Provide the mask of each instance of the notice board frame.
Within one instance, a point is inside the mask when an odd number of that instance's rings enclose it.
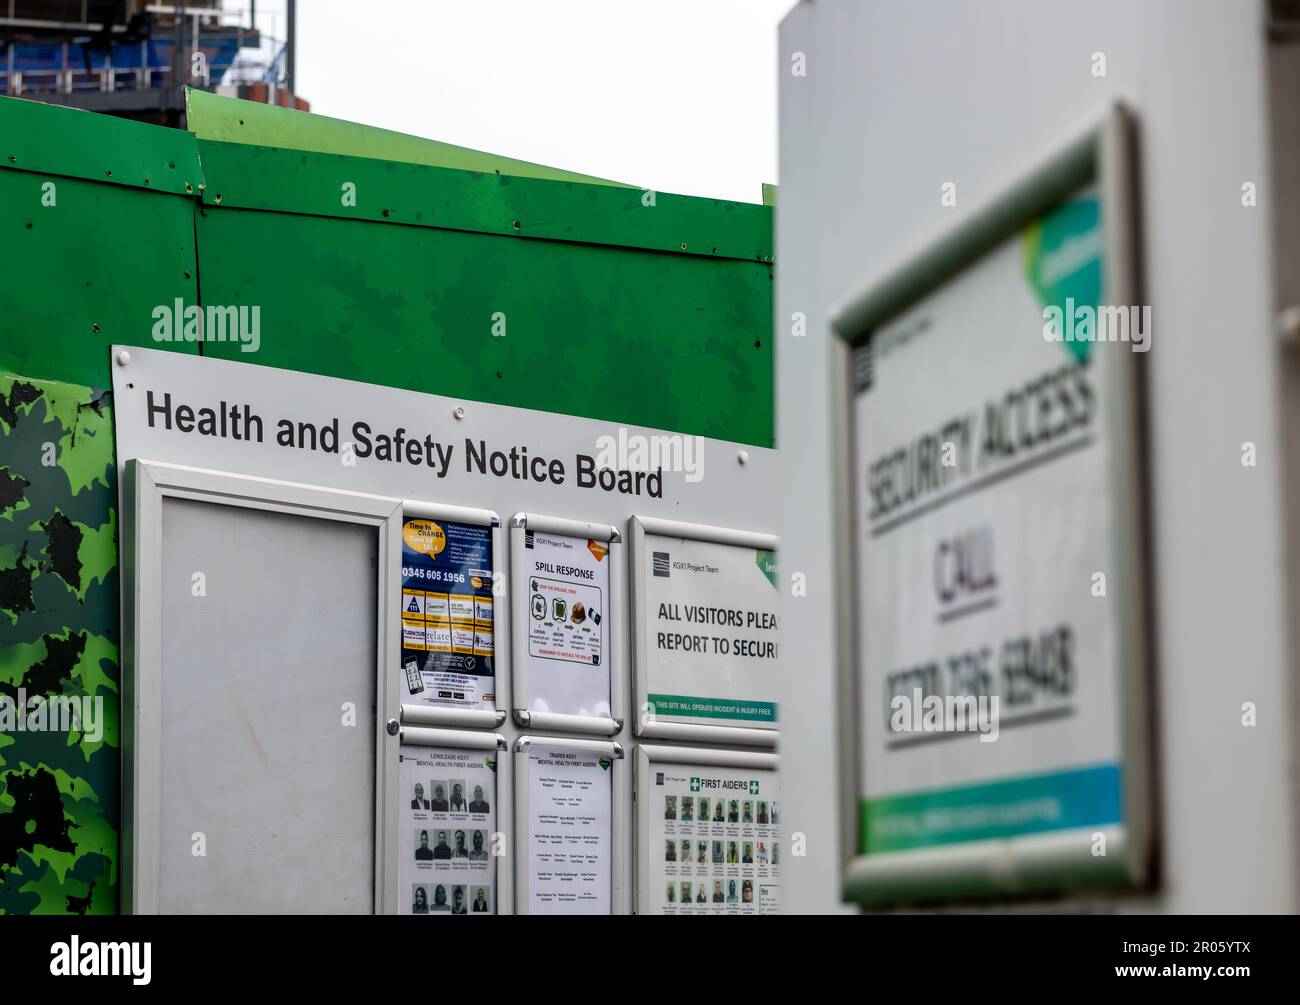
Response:
[[[498,515],[492,510],[442,504],[422,500],[404,499],[402,503],[402,523],[411,518],[460,523],[489,528],[492,563],[494,704],[492,709],[471,709],[406,702],[400,703],[400,716],[402,724],[455,728],[497,729],[504,723],[510,706],[510,620],[508,611],[503,615],[499,609],[508,605],[508,589],[498,589],[498,584],[508,584],[504,563],[504,536]],[[399,674],[406,673],[401,665],[399,645],[396,667]],[[401,590],[401,565],[398,561],[399,599]]]
[[[515,791],[514,799],[515,841],[518,852],[515,857],[516,877],[514,887],[516,914],[530,914],[530,853],[529,832],[530,810],[528,760],[531,746],[604,753],[611,759],[611,803],[610,894],[611,916],[627,914],[626,892],[623,880],[624,860],[623,849],[628,837],[625,754],[623,746],[615,741],[584,737],[560,737],[545,735],[522,735],[515,742],[513,755],[519,762],[513,772]]]
[[[861,746],[857,660],[859,635],[857,483],[854,477],[854,350],[868,342],[877,328],[937,290],[1046,211],[1092,183],[1099,188],[1104,249],[1104,296],[1109,304],[1139,304],[1140,270],[1136,172],[1136,122],[1124,104],[1114,103],[1080,135],[1057,148],[997,195],[831,311],[832,499],[835,540],[853,543],[835,551],[836,612],[837,746],[842,766],[838,792],[843,900],[871,904],[993,896],[998,894],[1146,885],[1152,874],[1156,843],[1152,767],[1150,591],[1145,529],[1148,494],[1143,476],[1144,406],[1140,356],[1129,351],[1119,374],[1116,402],[1139,435],[1107,440],[1117,504],[1109,566],[1127,596],[1139,601],[1123,605],[1117,628],[1120,641],[1120,720],[1123,820],[1118,825],[949,844],[915,850],[867,855],[860,853]],[[1096,833],[1104,834],[1106,855],[1094,853]]]
[[[667,722],[656,717],[649,701],[651,665],[650,630],[641,614],[649,571],[645,558],[646,535],[669,536],[710,543],[778,552],[780,540],[774,535],[633,514],[629,519],[630,535],[629,562],[631,586],[628,608],[634,683],[634,700],[633,729],[638,738],[695,742],[719,745],[740,745],[775,748],[780,735],[779,709],[776,726],[746,727]]]
[[[640,743],[636,748],[633,780],[635,816],[634,843],[634,860],[636,865],[634,914],[646,913],[642,909],[652,902],[650,891],[650,815],[657,807],[651,796],[653,769],[656,764],[697,765],[712,767],[769,771],[779,776],[780,760],[778,753],[767,751],[724,749]]]
[[[495,895],[496,916],[515,914],[514,868],[511,857],[516,853],[512,843],[513,829],[513,801],[510,796],[513,783],[511,759],[508,755],[508,743],[502,735],[494,732],[470,729],[453,729],[403,724],[397,732],[397,753],[402,744],[448,749],[496,751],[497,758],[495,791],[493,795],[496,812],[496,833],[506,837],[504,855],[496,856]],[[392,890],[390,898],[392,908],[386,913],[397,914],[403,891],[399,888],[397,831],[401,825],[401,800],[406,794],[399,791],[398,770],[394,754],[393,787],[399,796],[389,802],[391,843],[390,848]]]
[[[389,709],[397,705],[396,677],[388,669],[395,665],[400,638],[395,619],[400,606],[401,501],[393,498],[132,458],[125,462],[123,540],[123,792],[122,905],[124,913],[157,914],[160,904],[162,756],[162,521],[165,499],[178,499],[373,527],[378,534],[376,572],[377,595],[375,751],[376,763],[374,814],[374,914],[395,912],[396,869],[395,834],[388,825],[388,812],[398,788],[397,738],[383,726]]]
[[[621,732],[624,722],[627,639],[627,596],[622,537],[617,528],[608,524],[587,522],[529,513],[518,513],[510,521],[510,540],[512,656],[512,713],[515,723],[522,729],[574,732],[599,736],[614,736]],[[609,600],[605,617],[609,639],[607,669],[610,680],[610,718],[529,710],[530,692],[528,677],[528,638],[529,630],[528,591],[515,585],[525,583],[528,577],[524,538],[529,531],[572,537],[583,537],[605,543],[609,549]]]

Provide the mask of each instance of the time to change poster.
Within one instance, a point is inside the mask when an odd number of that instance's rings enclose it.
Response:
[[[489,527],[442,520],[406,518],[403,523],[402,591],[401,609],[402,629],[403,703],[450,707],[491,709],[495,702],[494,660],[495,616],[493,592],[492,535]]]
[[[779,601],[775,554],[770,550],[648,533],[644,542],[642,592],[637,613],[638,653],[644,700],[653,717],[676,723],[775,729],[779,642],[777,610]]]
[[[398,835],[400,912],[406,914],[490,915],[496,913],[496,797],[496,763],[494,751],[431,747],[404,743],[400,748],[401,824]]]
[[[639,908],[641,913],[758,915],[780,913],[782,853],[779,831],[780,798],[776,772],[766,770],[662,763],[652,765],[649,813],[649,910]]]
[[[531,747],[528,757],[529,912],[533,914],[609,914],[611,910],[612,876],[612,759],[607,753],[541,746]]]
[[[600,717],[611,716],[609,624],[610,561],[608,544],[590,539],[525,530],[524,540],[528,614],[527,645],[527,679],[529,711]]]

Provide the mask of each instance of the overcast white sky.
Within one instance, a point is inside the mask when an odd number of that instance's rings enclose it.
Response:
[[[298,93],[310,102],[313,111],[664,191],[759,202],[762,182],[776,182],[776,29],[794,0],[299,0]],[[283,35],[282,0],[259,2],[259,23]]]

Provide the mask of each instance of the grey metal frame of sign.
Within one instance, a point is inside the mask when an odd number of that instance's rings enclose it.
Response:
[[[123,785],[122,908],[125,913],[158,913],[160,892],[162,752],[162,512],[165,499],[181,499],[375,527],[378,534],[377,562],[376,751],[374,912],[396,912],[396,833],[390,817],[396,806],[398,737],[384,727],[385,710],[397,706],[396,675],[391,673],[400,639],[396,626],[400,601],[401,501],[394,498],[133,459],[125,467],[123,539]]]
[[[513,802],[509,797],[513,782],[511,758],[507,755],[508,743],[501,734],[471,729],[466,730],[404,726],[399,730],[400,743],[440,748],[486,750],[497,750],[496,787],[493,797],[496,808],[496,823],[493,845],[496,864],[495,887],[495,913],[500,916],[513,914],[515,901],[513,855]],[[389,831],[395,836],[401,824],[401,806],[398,799],[389,802]],[[397,869],[395,863],[392,869],[391,913],[397,913],[398,884]],[[504,854],[495,855],[496,834],[505,835]],[[396,838],[394,837],[389,858],[394,864],[397,860]],[[394,769],[394,787],[398,784],[398,771]]]
[[[489,510],[429,503],[407,499],[402,502],[402,521],[411,518],[449,521],[490,528],[493,580],[494,631],[493,636],[494,711],[404,703],[400,705],[401,725],[443,726],[457,728],[495,729],[504,724],[510,704],[510,618],[501,616],[499,608],[505,604],[506,594],[498,585],[506,582],[503,565],[503,533],[498,515]],[[400,635],[399,646],[394,655],[394,667],[400,667]],[[398,573],[401,568],[399,551]]]
[[[1110,559],[1124,596],[1141,598],[1142,603],[1124,604],[1120,616],[1121,706],[1124,821],[1104,829],[1107,855],[1094,855],[1090,841],[1076,831],[956,844],[917,851],[863,855],[859,853],[860,746],[856,660],[859,626],[853,421],[852,349],[866,342],[877,328],[948,281],[1028,223],[1085,185],[1099,183],[1105,258],[1104,288],[1110,304],[1139,304],[1134,122],[1124,107],[1116,104],[1091,128],[993,200],[832,313],[833,494],[836,540],[854,545],[836,549],[837,614],[836,655],[840,773],[840,821],[843,856],[842,895],[847,902],[882,903],[1144,883],[1149,878],[1154,847],[1150,749],[1148,599],[1143,527],[1146,496],[1142,473],[1143,436],[1112,435],[1106,444],[1116,493],[1115,524]],[[1131,422],[1111,424],[1111,428],[1144,429],[1139,354],[1129,353],[1119,372],[1115,400]]]
[[[524,513],[512,517],[510,526],[511,578],[512,667],[513,719],[520,728],[575,732],[603,736],[617,735],[623,728],[622,719],[529,711],[530,693],[528,675],[529,614],[526,601],[527,594],[513,589],[513,584],[525,582],[528,577],[524,544],[526,531],[531,531],[602,541],[609,545],[609,583],[611,616],[607,617],[610,642],[607,668],[610,678],[610,708],[617,711],[625,706],[624,681],[626,666],[626,592],[621,535],[614,526]]]
[[[609,740],[524,735],[516,740],[513,754],[520,764],[514,773],[514,815],[520,829],[518,837],[519,851],[515,858],[515,914],[530,914],[530,847],[528,839],[530,816],[528,759],[530,746],[604,753],[612,759],[611,775],[611,832],[610,865],[611,886],[610,915],[626,914],[626,892],[622,881],[623,867],[623,848],[627,838],[625,754],[622,744]]]
[[[629,607],[636,707],[634,731],[638,737],[729,745],[776,747],[779,735],[779,727],[744,727],[683,723],[670,723],[656,718],[648,700],[651,665],[648,627],[641,615],[648,569],[645,560],[645,540],[647,534],[675,537],[719,544],[773,551],[778,549],[778,538],[767,534],[635,515],[630,518],[631,542],[630,550],[631,596]]]
[[[652,807],[651,779],[656,764],[702,765],[708,767],[738,768],[777,772],[779,768],[779,754],[768,752],[676,747],[641,743],[636,750],[633,781],[635,802],[634,857],[636,864],[634,913],[645,913],[645,907],[652,903],[649,887],[651,869],[649,836],[651,823],[650,815]]]

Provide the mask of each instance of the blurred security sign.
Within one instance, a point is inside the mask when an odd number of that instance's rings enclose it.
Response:
[[[984,227],[961,227],[840,316],[839,331],[854,343],[851,441],[853,576],[840,587],[855,597],[852,650],[855,749],[845,751],[858,773],[853,829],[859,846],[846,883],[853,894],[875,899],[1023,884],[1136,879],[1142,869],[1145,775],[1141,753],[1143,660],[1135,367],[1148,343],[1107,338],[1095,327],[1108,299],[1126,305],[1132,293],[1121,190],[1088,180],[1063,192],[1060,161],[983,216]],[[1091,171],[1092,158],[1078,156],[1065,167]],[[888,298],[911,285],[911,297]]]

